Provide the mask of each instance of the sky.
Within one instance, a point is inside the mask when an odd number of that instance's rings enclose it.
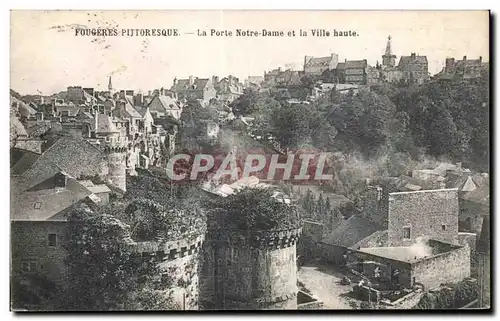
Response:
[[[190,75],[206,78],[216,75],[223,77],[231,74],[243,80],[248,76],[262,76],[264,72],[279,67],[301,69],[305,55],[322,57],[335,53],[339,55],[339,61],[366,59],[372,65],[381,62],[388,36],[392,36],[392,51],[398,58],[413,53],[427,56],[431,74],[441,71],[446,57],[477,59],[480,55],[484,61],[489,61],[489,17],[487,11],[11,11],[11,47],[10,52],[11,88],[22,94],[38,94],[48,95],[65,90],[67,86],[93,87],[98,90],[106,90],[111,75],[114,89],[129,89],[147,91],[163,87],[169,89],[174,78],[186,78]],[[75,28],[100,28],[133,29],[139,28],[178,29],[178,37],[130,37],[122,36],[110,37],[76,36]],[[284,31],[285,37],[235,37],[235,29]],[[357,32],[357,37],[313,37],[310,29],[321,29]],[[210,29],[233,31],[233,37],[197,37],[197,31]],[[299,36],[299,29],[308,31],[308,37]],[[287,33],[295,29],[295,37],[288,37]]]

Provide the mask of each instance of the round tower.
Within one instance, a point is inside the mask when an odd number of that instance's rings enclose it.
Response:
[[[106,155],[108,162],[108,173],[107,177],[110,182],[114,185],[119,188],[123,191],[126,191],[126,168],[127,170],[126,162],[127,148],[123,146],[115,145],[109,145],[104,147],[104,151]]]
[[[182,310],[199,310],[199,272],[200,252],[204,239],[204,233],[194,238],[188,238],[171,241],[165,241],[137,242],[134,246],[134,250],[138,254],[138,258],[145,262],[154,262],[158,263],[162,274],[156,277],[163,278],[167,278],[169,283],[168,289],[166,295],[172,297],[177,309]]]
[[[222,259],[221,263],[226,267],[222,270],[224,274],[224,284],[223,288],[225,309],[251,309],[255,310],[264,309],[297,309],[297,276],[296,253],[296,242],[300,233],[300,228],[275,232],[255,232],[247,238],[243,238],[236,236],[230,236],[229,246],[223,248],[220,254]]]
[[[204,250],[203,281],[202,290],[206,308],[211,309],[240,310],[258,310],[297,309],[297,274],[296,243],[300,235],[301,229],[297,227],[273,231],[251,231],[245,232],[228,230],[224,222],[219,222],[215,220],[210,223]]]

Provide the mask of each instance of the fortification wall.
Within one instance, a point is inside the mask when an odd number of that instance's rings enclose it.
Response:
[[[212,261],[205,262],[204,275],[214,280],[205,287],[211,290],[205,292],[216,308],[233,309],[296,309],[297,282],[296,243],[301,232],[300,228],[278,232],[265,232],[254,233],[248,237],[232,234],[224,241],[212,241],[212,246],[206,248],[208,254],[205,258]]]
[[[143,261],[149,261],[153,258],[158,261],[161,273],[172,281],[172,285],[167,292],[169,296],[173,297],[174,301],[178,306],[180,310],[198,310],[200,297],[199,274],[201,255],[200,251],[204,241],[204,235],[200,235],[194,239],[186,239],[164,242],[139,242],[134,245],[134,250],[141,255]]]

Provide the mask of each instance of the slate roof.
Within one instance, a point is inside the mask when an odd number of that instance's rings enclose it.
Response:
[[[414,63],[422,64],[426,64],[428,63],[427,58],[426,56],[401,56],[398,66],[406,65]]]
[[[140,114],[134,107],[133,97],[131,96],[125,96],[125,102],[126,100],[125,108],[126,112],[132,117],[142,118],[142,116]]]
[[[345,62],[339,62],[337,65],[336,69],[339,70],[345,70],[346,64]]]
[[[10,122],[11,132],[16,134],[18,136],[28,136],[28,134],[24,126],[18,118],[14,116],[11,116],[10,118]]]
[[[489,186],[481,186],[472,191],[466,193],[461,197],[464,201],[465,200],[483,205],[488,206],[489,206],[490,202],[490,190]]]
[[[15,197],[11,203],[11,220],[46,221],[52,218],[62,211],[82,200],[86,197],[92,194],[89,190],[79,183],[74,178],[68,177],[66,187],[54,189],[54,188],[31,191],[26,191]]]
[[[97,113],[94,117],[97,117],[97,128],[92,128],[96,126],[94,122],[91,123],[91,128],[97,133],[119,133],[119,131],[113,123],[111,117],[107,115]]]
[[[211,79],[205,78],[195,78],[192,86],[189,85],[189,79],[181,79],[177,81],[176,85],[172,87],[173,92],[174,91],[195,90],[203,90],[210,80]]]
[[[179,110],[180,108],[176,100],[169,96],[154,96],[156,97],[151,100],[150,104],[157,98],[160,103],[161,106],[166,110]]]
[[[51,146],[40,155],[37,160],[14,181],[11,188],[21,191],[25,190],[48,178],[53,176],[58,172],[63,171],[72,177],[80,177],[83,173],[101,174],[102,166],[107,163],[105,156],[99,149],[95,147],[85,140],[73,137],[61,137]]]
[[[320,66],[324,67],[329,66],[333,58],[330,56],[328,57],[312,57],[306,62],[305,66],[308,67],[316,67]]]
[[[357,215],[354,215],[349,218],[345,220],[335,229],[329,234],[323,237],[323,242],[329,244],[342,246],[347,247],[351,247],[368,236],[372,234],[377,231],[384,230],[380,227],[369,220],[365,218],[361,217]]]
[[[41,154],[38,154],[31,151],[15,149],[13,148],[11,151],[11,175],[21,175],[28,169],[37,161]],[[12,156],[16,158],[12,159]]]
[[[367,68],[368,65],[366,60],[355,60],[349,61],[349,60],[345,62],[345,69],[362,69]]]

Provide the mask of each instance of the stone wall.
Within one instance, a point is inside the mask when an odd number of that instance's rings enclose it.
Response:
[[[458,232],[458,220],[459,206],[457,189],[443,189],[439,190],[430,190],[411,192],[389,193],[388,246],[408,246],[414,243],[419,237],[426,236],[430,238],[448,243],[454,243]],[[406,238],[404,232],[404,228],[410,228],[410,237]]]
[[[411,264],[412,278],[413,282],[421,283],[425,286],[425,290],[432,288],[437,287],[442,283],[457,283],[470,276],[470,249],[468,245],[454,249],[447,252],[438,254],[428,258],[423,259]]]
[[[213,241],[207,246],[204,259],[206,260],[203,271],[204,283],[203,287],[204,299],[211,302],[214,308],[221,309],[297,309],[296,297],[297,293],[297,272],[296,243],[300,233],[300,229],[285,231],[255,233],[247,238],[234,234],[225,241]]]
[[[53,281],[58,285],[62,287],[66,285],[64,281],[67,271],[64,261],[67,252],[63,249],[62,244],[65,234],[66,222],[50,221],[42,221],[38,222],[32,221],[13,221],[11,224],[11,255],[12,259],[11,270],[13,278],[22,278],[32,273],[36,273],[44,276]],[[23,272],[22,267],[23,262],[27,263],[30,262],[36,263],[36,272]],[[48,234],[57,234],[56,247],[49,247],[48,238]]]
[[[319,257],[321,254],[319,243],[322,239],[323,235],[324,225],[317,222],[303,221],[302,233],[299,240],[297,247],[297,255],[306,261]]]
[[[200,296],[199,273],[201,257],[201,251],[204,239],[204,234],[194,239],[187,239],[165,242],[139,242],[134,245],[134,250],[141,254],[143,260],[149,260],[153,255],[159,262],[160,271],[173,282],[168,291],[181,310],[198,310],[199,306]]]
[[[323,261],[334,264],[339,266],[344,265],[346,261],[343,256],[351,249],[342,246],[329,244],[322,242],[318,244],[319,252],[321,253],[320,257]]]
[[[375,272],[374,271],[376,267],[380,268],[380,277],[389,280],[391,280],[392,275],[395,270],[399,270],[399,284],[406,288],[411,288],[413,284],[411,280],[411,264],[407,262],[392,259],[351,249],[347,259],[349,267],[359,271],[368,277],[373,277]],[[356,265],[356,263],[372,261],[382,264],[381,267],[377,264],[362,264]]]

